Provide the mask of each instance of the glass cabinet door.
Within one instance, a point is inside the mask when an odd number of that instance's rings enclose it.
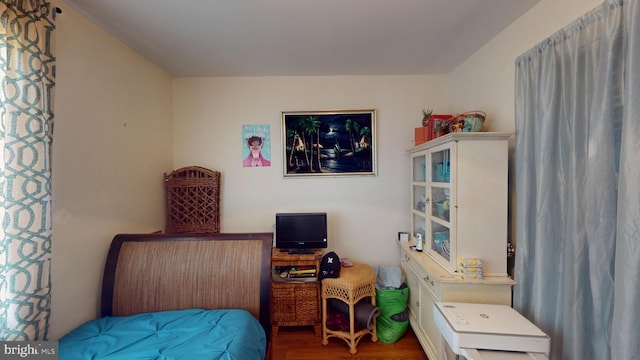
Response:
[[[452,235],[452,218],[455,214],[454,201],[452,198],[452,163],[451,161],[454,150],[453,146],[440,146],[432,149],[429,158],[429,164],[430,174],[427,193],[427,198],[430,199],[428,213],[430,216],[428,224],[430,232],[428,250],[431,254],[441,258],[446,264],[452,261],[451,251]]]
[[[432,152],[430,157],[431,177],[430,181],[436,183],[445,183],[449,184],[451,179],[450,175],[451,169],[451,148],[447,148]]]
[[[420,234],[422,237],[422,239],[425,239],[426,232],[426,228],[427,224],[425,219],[424,216],[420,216],[419,214],[413,214],[413,220],[412,218],[413,228],[412,235],[415,240],[417,234]]]
[[[450,228],[442,225],[441,223],[433,221],[431,225],[432,232],[430,248],[432,251],[440,256],[448,262],[451,261],[450,248]]]
[[[437,186],[431,186],[431,215],[443,221],[448,222],[450,221],[450,209],[451,205],[450,192],[450,188],[439,187]]]
[[[424,183],[427,179],[426,170],[426,154],[421,154],[413,157],[412,160],[412,169],[413,173],[412,182],[420,182]]]
[[[412,216],[411,220],[412,230],[411,236],[415,242],[416,234],[421,234],[422,239],[426,239],[427,229],[428,224],[427,217],[430,210],[429,197],[427,184],[429,168],[428,167],[428,153],[424,152],[413,154],[411,159],[412,175],[411,198],[412,203],[411,206]]]
[[[418,211],[422,213],[427,213],[427,204],[426,187],[419,185],[413,185],[413,208]]]
[[[412,178],[411,191],[411,212],[412,240],[416,242],[416,235],[420,234],[424,242],[424,250],[443,265],[448,267],[455,259],[455,232],[452,225],[455,215],[455,195],[452,190],[454,181],[452,171],[455,172],[452,161],[456,151],[455,142],[434,147],[424,151],[417,152],[411,155]]]

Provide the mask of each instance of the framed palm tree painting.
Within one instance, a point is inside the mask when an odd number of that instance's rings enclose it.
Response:
[[[283,163],[284,177],[313,176],[376,175],[376,110],[341,110],[339,111],[312,111],[282,112]]]

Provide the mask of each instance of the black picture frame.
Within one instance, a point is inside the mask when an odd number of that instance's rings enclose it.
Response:
[[[350,176],[373,176],[377,174],[376,154],[377,150],[376,135],[376,111],[372,109],[364,110],[301,111],[288,111],[282,112],[283,166],[283,177]]]

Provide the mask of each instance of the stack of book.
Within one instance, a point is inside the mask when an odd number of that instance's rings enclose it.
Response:
[[[300,282],[317,281],[317,271],[316,266],[310,265],[308,266],[284,266],[274,267],[273,272],[273,279],[277,281],[283,282]]]
[[[287,278],[312,278],[317,276],[316,269],[316,267],[312,265],[308,265],[310,266],[301,266],[291,267],[287,270],[285,270],[288,274]]]

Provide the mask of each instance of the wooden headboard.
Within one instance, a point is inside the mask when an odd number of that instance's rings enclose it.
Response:
[[[189,308],[220,309],[239,308],[248,310],[258,319],[268,334],[270,329],[269,306],[271,263],[272,233],[248,233],[236,234],[214,233],[180,235],[157,234],[119,234],[114,237],[107,256],[102,283],[101,316],[123,316],[146,312],[185,309]]]

